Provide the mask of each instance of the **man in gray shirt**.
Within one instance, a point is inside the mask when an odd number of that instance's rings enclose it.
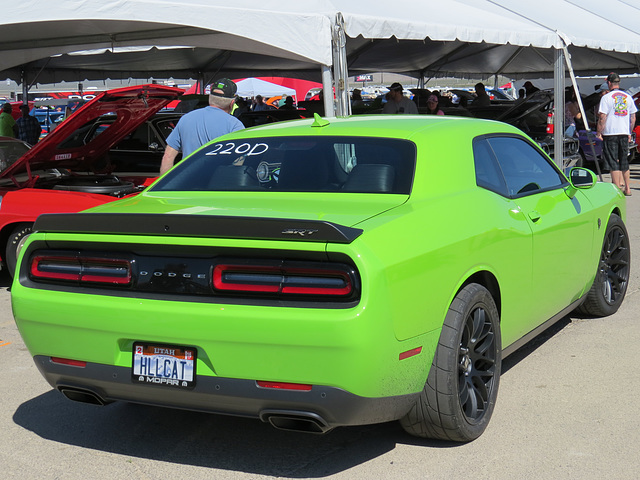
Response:
[[[385,114],[417,114],[419,113],[415,102],[403,95],[403,89],[402,85],[396,82],[389,87],[388,100],[386,104],[384,105],[382,113]]]

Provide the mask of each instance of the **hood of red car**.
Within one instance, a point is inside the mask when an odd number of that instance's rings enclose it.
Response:
[[[29,181],[34,179],[32,172],[45,169],[60,168],[83,172],[92,171],[97,172],[104,163],[105,156],[110,149],[127,135],[183,93],[182,89],[153,84],[128,87],[103,92],[77,110],[48,135],[38,143],[10,167],[0,173],[0,177],[13,177],[17,174],[28,173]],[[106,114],[115,115],[116,119],[97,135],[88,141],[86,135],[97,119]]]

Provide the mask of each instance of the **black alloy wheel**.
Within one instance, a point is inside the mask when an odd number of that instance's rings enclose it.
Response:
[[[443,328],[426,384],[418,400],[406,416],[400,420],[405,431],[415,436],[460,442],[467,442],[475,439],[483,433],[489,422],[496,402],[501,368],[501,338],[498,311],[489,290],[478,284],[468,284],[456,295],[445,318]]]
[[[487,410],[491,399],[490,395],[494,381],[497,352],[495,346],[494,330],[487,311],[480,306],[472,312],[466,318],[459,349],[458,378],[458,388],[460,404],[467,420],[471,423],[479,421]]]
[[[630,240],[625,226],[621,218],[617,214],[612,214],[609,220],[605,234],[598,267],[594,282],[586,296],[584,303],[577,309],[581,313],[596,316],[607,316],[616,312],[622,303],[627,291],[630,271]]]

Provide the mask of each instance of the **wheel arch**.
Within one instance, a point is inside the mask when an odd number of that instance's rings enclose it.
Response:
[[[609,215],[609,218],[607,218],[607,224],[609,220],[609,219],[611,216],[611,215],[615,214],[624,220],[624,218],[621,211],[619,206],[616,205],[612,210]]]
[[[482,270],[475,272],[466,279],[459,288],[456,295],[469,284],[475,283],[480,285],[487,289],[493,298],[500,317],[501,319],[501,290],[497,279],[493,273],[487,270]]]

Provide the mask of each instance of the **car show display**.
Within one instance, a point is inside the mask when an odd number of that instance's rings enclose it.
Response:
[[[103,92],[77,110],[30,150],[27,146],[19,149],[20,155],[15,153],[17,141],[4,141],[0,146],[0,153],[6,154],[6,160],[0,159],[0,253],[5,268],[13,275],[16,259],[16,248],[21,239],[30,232],[34,221],[41,213],[76,212],[140,191],[148,178],[157,177],[164,146],[164,139],[180,115],[156,113],[183,93],[181,89],[154,84],[122,88]]]
[[[629,278],[629,240],[625,226],[625,198],[614,184],[597,182],[595,174],[584,168],[573,168],[565,175],[533,140],[516,127],[500,122],[470,118],[384,115],[332,118],[316,117],[250,128],[217,138],[187,158],[139,194],[103,204],[82,213],[42,214],[19,247],[12,297],[14,318],[38,369],[48,382],[69,399],[100,405],[122,401],[257,418],[281,429],[323,433],[340,426],[363,425],[398,420],[411,435],[460,442],[472,441],[487,429],[497,399],[502,359],[574,309],[599,317],[615,313],[623,301]]]

